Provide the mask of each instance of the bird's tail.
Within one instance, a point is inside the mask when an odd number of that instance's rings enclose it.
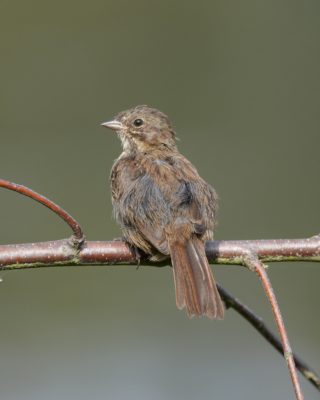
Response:
[[[224,307],[214,280],[212,272],[205,253],[204,243],[196,236],[192,236],[188,241],[175,241],[169,244],[171,257],[173,268],[176,296],[176,304],[179,309],[185,308],[189,317],[195,316],[200,316],[204,315],[211,319],[222,319],[224,315]]]

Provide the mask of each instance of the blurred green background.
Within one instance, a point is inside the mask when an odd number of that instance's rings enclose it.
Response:
[[[27,185],[57,202],[79,220],[89,240],[108,240],[121,235],[112,217],[108,176],[113,162],[120,152],[120,144],[116,136],[98,125],[119,111],[138,104],[146,104],[159,108],[170,116],[180,139],[179,148],[197,167],[202,176],[215,186],[220,196],[219,226],[216,233],[217,239],[274,238],[308,237],[319,232],[319,130],[320,126],[319,39],[319,1],[238,1],[234,0],[194,1],[98,0],[80,1],[0,0],[0,138],[0,177]],[[233,311],[228,311],[224,322],[190,319],[176,309],[170,268],[116,266],[28,270],[1,273],[0,378],[1,398],[6,400],[103,399],[247,399],[294,398],[283,359]],[[282,309],[294,349],[320,371],[319,264],[284,263],[271,265],[270,275]],[[66,237],[70,234],[66,226],[43,207],[21,196],[0,190],[1,243],[40,241]],[[214,268],[219,282],[256,310],[272,326],[271,313],[257,278],[240,267],[218,266]],[[303,381],[306,399],[318,399],[317,391]]]

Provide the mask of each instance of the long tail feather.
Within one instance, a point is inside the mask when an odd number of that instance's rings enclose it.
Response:
[[[211,319],[222,319],[224,315],[224,307],[216,286],[211,269],[209,265],[205,254],[204,243],[194,236],[185,242],[174,242],[170,244],[170,251],[173,268],[176,296],[176,302],[179,309],[185,308],[189,317],[204,315]]]

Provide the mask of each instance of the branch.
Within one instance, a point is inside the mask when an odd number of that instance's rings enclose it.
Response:
[[[80,250],[74,246],[73,238],[52,241],[22,244],[0,245],[0,268],[7,270],[40,267],[53,267],[67,265],[84,265],[137,264],[136,253],[124,241],[84,241]],[[243,257],[248,251],[254,252],[262,262],[299,261],[320,261],[320,235],[305,239],[268,240],[220,241],[207,241],[206,246],[206,254],[210,263],[219,264],[243,265]],[[147,256],[142,256],[140,263],[146,265],[152,265],[159,266],[168,265],[168,261],[157,263],[148,261]]]
[[[232,307],[248,320],[275,348],[283,350],[288,364],[297,400],[303,399],[295,368],[295,360],[297,360],[298,368],[310,382],[320,389],[320,380],[318,376],[292,353],[279,308],[270,282],[264,269],[263,262],[280,261],[320,261],[320,234],[307,239],[224,241],[210,241],[206,243],[206,253],[209,261],[219,264],[231,264],[244,265],[258,274],[261,280],[272,307],[281,337],[283,348],[278,340],[266,326],[244,305],[234,298],[220,287],[220,292],[225,301],[227,306]],[[161,266],[169,263],[165,261],[156,264],[152,263],[144,256],[137,261],[137,252],[122,241],[104,242],[100,241],[90,242],[86,241],[80,226],[67,212],[50,200],[26,187],[0,179],[0,186],[15,191],[32,198],[52,210],[69,225],[73,232],[72,238],[46,242],[24,244],[0,245],[0,269],[16,269],[40,267],[51,267],[67,265],[78,265],[134,264],[138,263]]]

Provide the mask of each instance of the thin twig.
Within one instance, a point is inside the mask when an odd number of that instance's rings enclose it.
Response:
[[[232,308],[251,324],[283,357],[283,347],[281,342],[277,336],[267,327],[264,321],[253,312],[250,308],[235,297],[224,288],[219,285],[217,285],[220,294],[227,308]],[[306,379],[320,391],[320,378],[297,354],[293,353],[294,360],[297,368]]]
[[[279,332],[281,339],[283,347],[284,357],[287,363],[292,382],[297,400],[303,400],[304,398],[298,378],[297,371],[295,365],[293,354],[279,306],[270,281],[266,272],[265,268],[263,264],[258,258],[255,254],[251,254],[243,259],[243,264],[258,275],[260,279],[266,294],[267,298],[269,299],[274,316]]]
[[[68,213],[59,206],[52,201],[29,188],[25,186],[14,183],[6,180],[0,179],[0,187],[2,187],[14,191],[31,198],[36,201],[42,204],[51,210],[55,213],[69,225],[73,232],[74,239],[78,242],[79,246],[84,240],[84,235],[80,226],[76,220]]]

